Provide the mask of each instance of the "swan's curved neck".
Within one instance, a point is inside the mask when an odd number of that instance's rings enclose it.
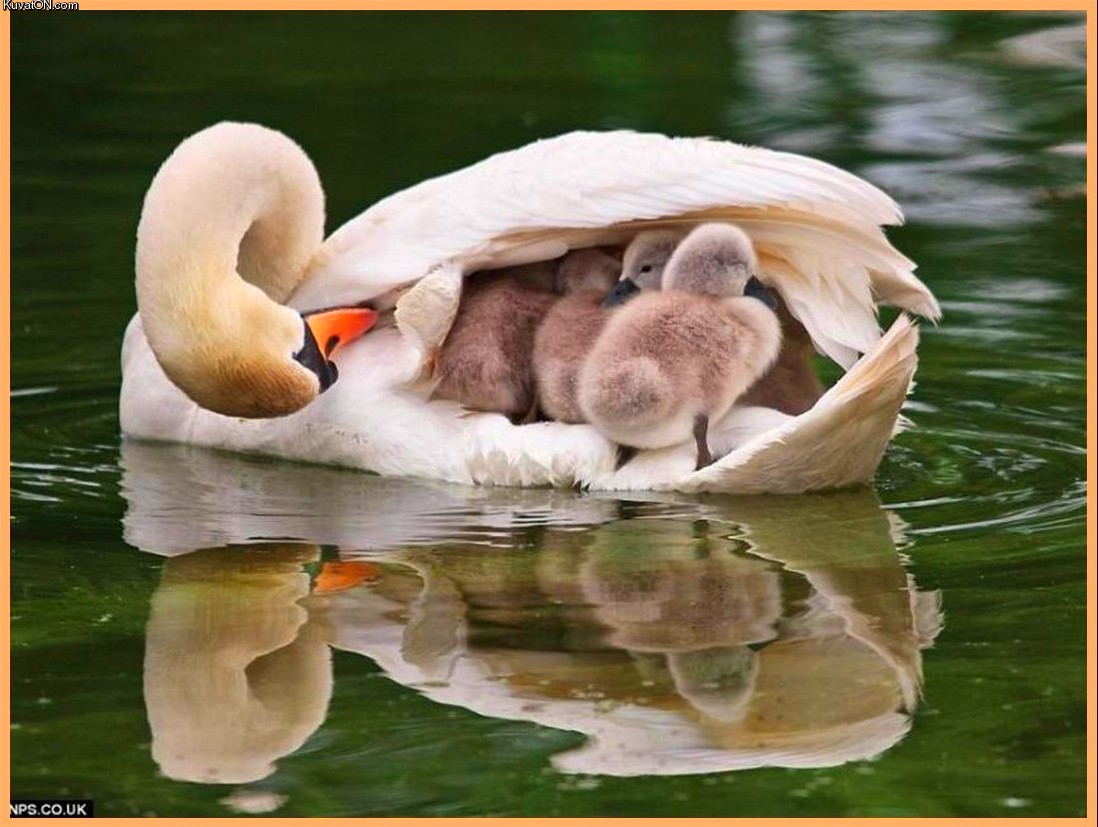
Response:
[[[304,152],[293,141],[272,130],[245,124],[219,124],[184,141],[162,165],[146,196],[137,238],[137,281],[155,281],[158,286],[197,278],[229,279],[237,274],[267,293],[274,301],[283,302],[303,278],[309,261],[323,240],[324,196],[316,170]]]
[[[196,401],[209,407],[208,398],[253,392],[239,377],[250,371],[255,381],[277,386],[298,381],[290,373],[289,357],[302,346],[303,329],[300,316],[282,304],[307,273],[308,263],[323,241],[324,201],[319,179],[310,160],[293,141],[279,133],[256,125],[224,123],[204,130],[184,141],[161,166],[146,196],[137,235],[136,282],[139,314],[151,347],[168,375]]]

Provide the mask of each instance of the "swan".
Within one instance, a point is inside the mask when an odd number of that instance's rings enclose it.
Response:
[[[722,418],[737,399],[776,361],[781,345],[781,325],[766,299],[746,294],[758,263],[749,237],[733,225],[714,223],[695,228],[677,248],[664,269],[661,291],[648,293],[618,310],[599,335],[578,375],[577,400],[580,409],[600,432],[627,448],[661,448],[684,442],[693,435],[696,446],[696,468],[701,469],[714,461],[706,438],[710,421]]]
[[[386,197],[321,241],[323,200],[315,170],[304,151],[284,135],[255,124],[222,123],[186,138],[156,175],[144,202],[136,253],[138,311],[124,334],[119,415],[123,435],[469,484],[581,486],[605,490],[795,492],[869,482],[896,427],[916,364],[917,326],[903,313],[883,335],[876,316],[878,304],[889,304],[936,321],[941,312],[930,290],[913,274],[914,264],[891,246],[881,228],[903,218],[894,201],[867,182],[816,159],[725,142],[619,131],[569,133],[501,154]],[[422,384],[456,314],[468,273],[554,259],[577,247],[624,247],[639,231],[684,228],[710,221],[731,221],[748,233],[759,255],[760,278],[804,325],[816,348],[848,371],[808,412],[792,418],[762,406],[736,407],[710,430],[710,444],[723,458],[696,472],[691,445],[646,451],[617,471],[615,447],[590,426],[550,422],[516,426],[499,414],[472,414],[449,400],[427,400]],[[393,322],[343,345],[334,356],[340,376],[321,394],[319,379],[292,357],[305,339],[300,313],[364,304],[376,313],[392,311]],[[249,396],[245,408],[218,413],[219,399]],[[301,388],[272,399],[289,374]]]

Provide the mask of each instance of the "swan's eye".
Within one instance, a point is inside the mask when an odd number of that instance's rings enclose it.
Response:
[[[640,269],[640,273],[642,273],[642,274],[651,272],[653,269],[652,265],[645,265]]]

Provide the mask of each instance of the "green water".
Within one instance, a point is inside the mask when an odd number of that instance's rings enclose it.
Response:
[[[1085,690],[1085,160],[1066,146],[1086,139],[1081,18],[1061,15],[288,15],[37,14],[12,12],[12,787],[14,796],[95,798],[98,814],[212,815],[265,810],[284,815],[770,815],[1075,816],[1084,814]],[[222,118],[259,121],[292,134],[313,156],[327,187],[331,228],[388,192],[511,146],[582,126],[716,135],[820,156],[888,188],[910,219],[891,235],[943,302],[943,324],[925,328],[917,387],[907,412],[919,427],[899,438],[882,463],[875,490],[793,498],[586,497],[564,492],[477,491],[160,446],[122,445],[116,415],[121,331],[133,311],[132,244],[142,194],[158,164],[183,136]]]

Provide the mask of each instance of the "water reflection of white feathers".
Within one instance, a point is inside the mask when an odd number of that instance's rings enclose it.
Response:
[[[558,771],[617,775],[706,773],[767,766],[824,767],[878,755],[899,741],[909,728],[922,683],[921,649],[933,642],[942,621],[936,593],[918,592],[897,549],[897,520],[866,490],[822,496],[698,499],[650,494],[630,501],[548,490],[480,489],[388,480],[326,469],[271,464],[196,450],[127,444],[123,452],[126,538],[146,550],[172,555],[151,605],[144,684],[156,762],[169,777],[209,783],[243,783],[263,778],[322,725],[332,687],[330,646],[366,655],[392,679],[435,700],[494,718],[520,720],[587,735],[585,745],[551,758]],[[318,595],[302,565],[322,559],[318,543],[333,543],[372,574],[356,587]]]

